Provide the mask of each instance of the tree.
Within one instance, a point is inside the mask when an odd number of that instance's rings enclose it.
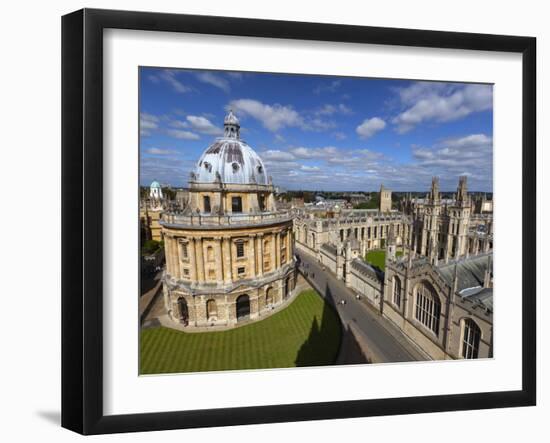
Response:
[[[142,254],[144,255],[148,255],[153,254],[163,247],[163,243],[159,241],[155,240],[147,240],[143,243],[142,248]]]
[[[360,203],[354,206],[354,209],[378,209],[379,205],[380,197],[378,192],[374,192],[370,194],[371,197],[369,201]]]

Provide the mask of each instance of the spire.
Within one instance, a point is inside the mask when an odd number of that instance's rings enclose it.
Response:
[[[227,115],[224,120],[224,137],[227,138],[240,139],[240,125],[239,121],[231,109]]]

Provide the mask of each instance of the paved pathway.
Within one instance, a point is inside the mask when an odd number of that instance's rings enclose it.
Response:
[[[307,274],[307,278],[323,297],[336,306],[336,310],[345,326],[353,324],[355,330],[369,345],[371,354],[375,355],[377,362],[396,362],[426,360],[427,358],[416,349],[400,331],[365,302],[356,299],[356,294],[332,273],[328,269],[324,270],[314,257],[301,251],[294,251],[301,260],[300,269]],[[346,305],[338,304],[340,300],[346,300]]]

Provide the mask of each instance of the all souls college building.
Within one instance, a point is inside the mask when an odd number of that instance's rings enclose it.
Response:
[[[257,320],[267,317],[292,298],[296,278],[292,234],[292,217],[288,211],[277,211],[274,198],[274,187],[262,161],[255,151],[240,138],[240,126],[238,120],[231,111],[224,121],[224,135],[204,151],[190,177],[188,204],[183,212],[170,211],[163,213],[161,222],[166,254],[166,271],[164,279],[164,293],[166,309],[173,320],[189,327],[232,326],[243,320]]]
[[[492,264],[493,230],[492,203],[475,201],[468,195],[466,177],[461,177],[456,192],[451,199],[441,199],[438,178],[433,178],[431,190],[424,199],[413,199],[409,196],[401,202],[401,211],[391,210],[391,193],[382,186],[379,210],[355,210],[341,211],[331,218],[321,218],[305,211],[299,211],[295,219],[296,248],[314,256],[323,265],[402,331],[429,359],[492,357],[493,345],[493,281]],[[385,271],[369,265],[362,257],[371,249],[386,249]],[[397,256],[399,248],[403,255]]]

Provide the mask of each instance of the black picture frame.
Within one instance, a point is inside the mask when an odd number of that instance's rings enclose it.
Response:
[[[525,37],[417,30],[205,16],[84,9],[64,16],[62,20],[62,426],[83,434],[95,434],[296,421],[525,406],[536,405],[536,100],[536,38]],[[515,391],[493,392],[299,404],[276,405],[105,416],[103,410],[103,301],[102,297],[103,233],[102,189],[103,185],[103,31],[108,28],[307,40],[362,43],[431,48],[446,48],[517,53],[522,55],[523,80],[522,117],[523,198],[522,209],[523,230],[522,235],[522,389]]]

